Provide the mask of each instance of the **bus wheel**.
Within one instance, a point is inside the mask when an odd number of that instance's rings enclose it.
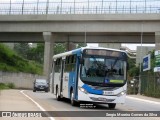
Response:
[[[116,103],[110,103],[108,104],[109,108],[114,109],[116,107]]]
[[[56,90],[56,97],[57,101],[60,101],[60,97],[58,93],[58,87]]]
[[[72,89],[70,97],[72,107],[73,106],[77,105],[76,104],[76,101],[74,99],[74,94]]]

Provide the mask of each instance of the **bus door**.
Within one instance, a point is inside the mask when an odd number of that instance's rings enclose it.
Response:
[[[68,97],[68,81],[69,83],[68,79],[69,81],[69,76],[70,72],[68,71],[68,67],[71,66],[67,63],[69,63],[69,57],[66,57],[65,62],[64,68],[63,79],[63,97],[69,98]]]
[[[64,72],[65,59],[62,58],[61,70],[60,81],[60,96],[63,96],[63,82],[64,78],[63,80]]]

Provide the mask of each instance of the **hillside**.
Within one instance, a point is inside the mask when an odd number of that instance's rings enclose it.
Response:
[[[5,45],[4,44],[0,44],[0,71],[16,72],[22,72],[36,74],[42,74],[42,66],[32,61],[29,61],[17,55],[16,52],[15,52],[9,48]]]

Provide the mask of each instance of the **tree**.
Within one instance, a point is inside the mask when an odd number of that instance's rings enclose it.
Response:
[[[84,43],[79,43],[76,45],[76,49],[77,48],[85,47],[87,45]]]
[[[132,66],[131,70],[130,68],[128,72],[130,77],[139,76],[139,67],[134,66],[133,68]]]
[[[66,51],[66,45],[63,43],[55,43],[54,48],[54,54],[57,54],[62,53]]]
[[[14,47],[14,49],[18,54],[26,59],[27,59],[27,57],[29,49],[29,44],[27,43],[16,43]]]
[[[44,58],[44,43],[37,43],[37,47],[29,47],[29,44],[27,43],[17,43],[14,48],[17,53],[26,59],[35,61],[41,64],[43,64]],[[54,46],[53,50],[55,55],[56,54],[62,53],[66,51],[66,47],[65,43],[55,43]],[[84,46],[86,44],[82,43],[78,43],[80,44],[77,44],[76,48],[79,48]]]
[[[139,66],[138,68],[135,64],[135,59],[132,59],[128,58],[128,62],[129,68],[128,73],[130,77],[138,76],[139,74]]]
[[[43,64],[44,54],[44,44],[42,43],[37,43],[37,47],[35,49],[34,47],[29,49],[28,54],[28,58],[29,60],[33,60],[38,62],[42,64]]]
[[[38,62],[42,64],[43,64],[44,58],[44,43],[37,43],[37,47],[35,48],[30,48],[30,50],[28,52],[28,58],[29,60],[33,60]],[[54,50],[54,54],[58,54],[66,51],[66,47],[65,44],[61,43],[55,43],[54,45],[53,52]]]

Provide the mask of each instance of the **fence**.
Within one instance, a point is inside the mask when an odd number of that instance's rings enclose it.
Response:
[[[0,83],[14,83],[15,87],[18,88],[29,89],[33,89],[33,83],[36,78],[45,78],[44,76],[34,75],[35,74],[21,73],[17,73],[3,72],[0,71]]]
[[[141,77],[141,93],[148,96],[159,97],[160,99],[160,77],[158,76],[157,75],[157,74],[152,75],[149,73],[148,72],[145,76],[144,74],[144,72]]]
[[[160,13],[160,0],[30,0],[32,1],[24,0],[4,0],[0,2],[0,14],[124,14],[146,13]]]
[[[141,94],[144,95],[153,97],[157,97],[160,98],[160,76],[156,73],[146,72],[142,72],[141,75]],[[136,76],[134,80],[132,80],[128,81],[128,94],[138,94],[139,84],[139,76],[137,76],[137,78]],[[130,82],[132,81],[132,83]]]

